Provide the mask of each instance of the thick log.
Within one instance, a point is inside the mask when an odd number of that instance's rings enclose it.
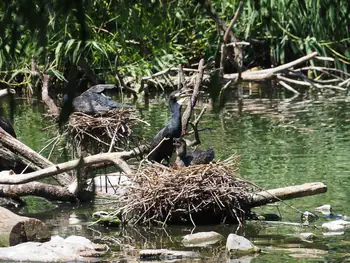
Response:
[[[0,184],[0,197],[14,198],[18,198],[24,196],[36,196],[44,198],[50,200],[54,201],[69,202],[76,202],[77,198],[75,194],[75,187],[72,191],[70,187],[68,188],[49,184],[38,182],[31,182],[18,185],[8,185]],[[15,177],[18,175],[10,175],[9,176]],[[74,184],[71,185],[74,187]]]
[[[273,202],[277,202],[282,200],[286,200],[296,198],[315,195],[327,192],[327,186],[320,182],[315,182],[311,183],[308,183],[301,185],[290,186],[281,188],[267,190],[252,194],[251,199],[250,206],[253,207],[264,205]]]
[[[4,208],[0,206],[0,246],[13,246],[20,243],[30,241],[48,241],[50,238],[50,234],[48,229],[46,225],[41,221],[37,219],[27,217],[19,216]]]

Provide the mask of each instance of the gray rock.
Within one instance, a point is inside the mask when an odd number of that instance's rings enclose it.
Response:
[[[227,263],[250,263],[254,258],[255,257],[247,256],[241,256],[243,257],[235,258],[229,258],[227,261]]]
[[[327,204],[320,206],[315,208],[315,210],[327,216],[332,214],[332,209],[331,205]]]
[[[350,222],[340,219],[341,220],[336,220],[325,223],[322,224],[322,228],[324,228],[331,231],[337,231],[345,229],[346,227],[350,227]]]
[[[182,243],[187,247],[201,247],[209,245],[214,244],[221,240],[223,237],[222,235],[216,232],[212,231],[208,232],[199,232],[194,234],[190,234],[183,237]]]
[[[326,236],[339,236],[344,234],[344,231],[340,231],[338,232],[323,232],[323,235]]]
[[[343,218],[345,220],[350,220],[350,217],[346,215],[344,215]]]
[[[197,252],[191,251],[182,251],[163,249],[144,249],[139,252],[140,259],[144,259],[148,260],[152,259],[153,260],[170,260],[175,259],[194,258],[199,258],[200,256],[201,255]]]
[[[234,234],[230,234],[227,239],[226,245],[226,249],[227,251],[230,255],[235,254],[240,254],[253,253],[260,252],[260,249],[254,245],[247,239],[244,237]]]
[[[300,233],[296,235],[298,236],[296,237],[299,237],[302,241],[309,242],[314,242],[312,241],[316,238],[315,234],[311,233]]]
[[[106,252],[107,248],[105,245],[96,244],[85,238],[80,236],[70,236],[65,239],[58,236],[53,236],[50,241],[44,243],[34,242],[30,242],[22,243],[12,247],[0,248],[0,260],[17,261],[25,261],[48,262],[83,261],[81,262],[87,261],[89,262],[97,257],[102,256]]]

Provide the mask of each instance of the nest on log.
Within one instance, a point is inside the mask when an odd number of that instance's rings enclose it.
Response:
[[[135,125],[142,122],[141,120],[136,117],[135,110],[122,108],[117,108],[102,114],[89,115],[81,112],[75,112],[71,114],[68,122],[66,125],[66,130],[70,143],[76,151],[82,150],[90,154],[96,154],[102,152],[107,152],[112,146],[112,150],[118,151],[132,148],[137,146],[136,137],[133,136],[133,129]]]
[[[138,223],[144,224],[153,223],[172,223],[197,224],[218,223],[222,222],[231,223],[243,223],[245,214],[248,210],[249,199],[255,187],[248,182],[237,177],[238,172],[239,156],[232,156],[229,161],[199,165],[190,166],[177,169],[171,168],[158,164],[151,164],[145,165],[138,170],[133,179],[134,184],[130,188],[127,196],[126,205],[119,210],[127,217],[131,216]]]

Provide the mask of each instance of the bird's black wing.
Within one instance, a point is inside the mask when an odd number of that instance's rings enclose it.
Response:
[[[13,137],[16,138],[16,134],[12,125],[10,121],[9,121],[5,118],[0,116],[0,127]]]
[[[168,138],[169,136],[169,128],[167,124],[166,126],[161,129],[154,137],[151,145],[151,149],[155,148],[163,139],[164,138]]]

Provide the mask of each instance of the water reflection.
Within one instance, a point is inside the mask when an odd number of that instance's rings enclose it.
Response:
[[[276,91],[268,93],[260,92],[255,93],[248,90],[244,95],[242,111],[238,111],[238,103],[234,96],[235,91],[227,95],[228,101],[220,111],[211,107],[209,96],[200,102],[197,109],[198,114],[203,105],[208,105],[209,109],[200,123],[200,128],[210,128],[200,133],[202,143],[199,148],[206,149],[210,146],[214,147],[217,159],[224,159],[234,153],[241,155],[241,176],[254,182],[266,189],[319,181],[328,185],[328,192],[322,195],[291,200],[280,205],[283,220],[298,222],[301,216],[290,206],[303,210],[312,210],[316,207],[327,203],[331,204],[335,213],[350,215],[350,204],[347,200],[350,186],[350,115],[350,98],[343,96],[328,98],[311,98],[306,95],[302,98],[286,98],[285,94],[281,94]],[[38,216],[50,223],[56,234],[82,234],[97,239],[104,236],[120,237],[125,235],[130,237],[129,245],[138,247],[175,248],[179,246],[180,237],[189,233],[192,229],[170,228],[158,234],[157,229],[151,230],[136,229],[121,233],[118,229],[99,228],[92,230],[87,228],[87,223],[90,219],[89,211],[81,214],[69,215],[64,218],[52,223],[54,214],[49,213],[46,218],[42,215]],[[27,104],[17,107],[15,126],[20,139],[36,150],[40,150],[52,134],[48,131],[39,130],[48,125],[37,110]],[[160,128],[164,126],[170,117],[166,102],[166,96],[151,97],[149,106],[139,102],[137,106],[140,116],[151,125],[138,128],[139,136],[149,141]],[[257,240],[266,246],[291,242],[283,240],[286,235],[297,230],[283,227],[266,227],[262,226],[258,229],[247,226],[242,233],[253,240]],[[341,240],[349,240],[349,234],[340,237],[331,237],[318,241],[312,245],[298,241],[295,246],[309,247],[313,246],[322,249],[332,248]],[[230,226],[215,226],[206,228],[226,234],[235,230]],[[276,207],[256,208],[257,212],[277,212]],[[277,260],[265,255],[261,261]],[[343,245],[340,250],[350,249],[348,245]],[[260,262],[257,257],[253,262]],[[333,257],[330,255],[322,257]]]

